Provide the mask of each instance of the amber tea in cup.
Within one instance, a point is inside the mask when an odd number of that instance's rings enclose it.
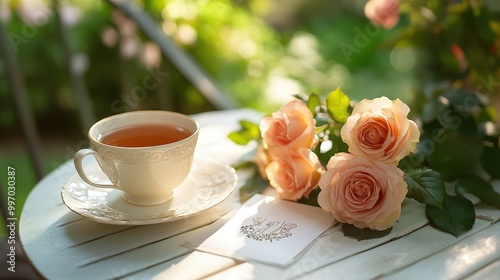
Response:
[[[172,198],[174,194],[173,190],[181,184],[188,175],[191,167],[198,136],[199,128],[197,123],[188,116],[173,112],[153,111],[137,111],[120,114],[106,118],[94,124],[90,129],[88,135],[92,149],[83,149],[77,152],[74,159],[76,169],[82,180],[93,187],[118,189],[123,192],[123,197],[127,202],[138,205],[154,205],[166,202]],[[86,176],[82,159],[91,154],[95,159],[112,184],[102,184],[94,182]]]
[[[100,142],[108,145],[126,147],[140,147],[155,146],[173,143],[189,137],[192,133],[185,128],[179,126],[162,124],[142,124],[138,125],[126,126],[103,135],[99,140]]]

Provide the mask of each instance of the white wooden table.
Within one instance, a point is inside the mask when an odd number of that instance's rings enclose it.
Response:
[[[500,279],[500,210],[477,204],[477,219],[472,230],[458,237],[438,231],[429,226],[424,214],[424,206],[409,200],[404,202],[402,215],[390,234],[382,238],[358,242],[344,236],[337,226],[329,230],[319,238],[289,267],[280,268],[256,262],[248,262],[197,251],[185,246],[185,242],[199,239],[223,220],[219,219],[240,205],[239,194],[237,190],[223,203],[201,214],[173,222],[141,226],[120,226],[95,223],[74,213],[63,204],[61,197],[61,187],[75,171],[72,160],[69,160],[39,182],[28,198],[20,219],[20,239],[26,255],[41,275],[49,279],[152,279],[197,279],[201,278],[216,279],[367,279]],[[213,157],[226,164],[232,164],[250,149],[234,145],[225,136],[238,128],[237,121],[241,119],[259,120],[260,115],[250,110],[234,110],[205,113],[193,116],[200,124],[201,129],[197,155]],[[246,174],[239,173],[238,189],[243,183]],[[496,188],[500,190],[500,182],[495,182]]]

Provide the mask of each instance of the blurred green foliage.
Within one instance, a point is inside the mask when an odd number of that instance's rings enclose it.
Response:
[[[396,46],[403,47],[410,46],[420,49],[425,60],[419,73],[422,77],[422,81],[427,83],[440,81],[460,82],[456,85],[474,90],[490,76],[494,76],[498,81],[500,62],[500,3],[496,1],[458,1],[421,0],[417,1],[404,1],[402,5],[401,10],[409,20],[408,28],[403,31],[397,39]]]
[[[412,107],[412,113],[422,121],[421,138],[417,151],[412,159],[413,163],[419,162],[441,173],[446,181],[452,182],[461,179],[482,168],[489,178],[498,178],[498,166],[500,162],[498,145],[500,113],[500,49],[500,1],[452,1],[422,0],[420,1],[404,1],[401,6],[402,14],[408,18],[408,27],[390,43],[397,48],[416,48],[422,55],[423,61],[416,72],[422,85],[415,88],[415,101]]]
[[[295,1],[286,5],[278,1],[247,0],[143,0],[134,2],[154,18],[163,32],[194,57],[236,100],[239,105],[265,111],[276,109],[286,98],[303,93],[326,93],[339,86],[355,100],[385,95],[391,98],[399,97],[408,103],[419,98],[417,92],[429,84],[446,81],[451,84],[474,89],[492,90],[491,81],[496,81],[499,76],[500,7],[493,1],[443,1],[435,0],[401,1],[401,20],[394,30],[385,30],[372,24],[363,16],[363,2],[329,1]],[[168,58],[160,56],[160,61],[146,62],[144,57],[159,51],[149,47],[153,44],[140,32],[135,24],[104,1],[78,1],[66,0],[61,2],[63,18],[71,18],[66,21],[72,46],[78,58],[98,118],[123,111],[144,108],[165,108],[191,113],[215,109],[182,76],[169,62]],[[75,103],[71,94],[71,89],[51,6],[45,1],[41,8],[26,7],[21,0],[4,2],[11,13],[6,21],[11,41],[22,67],[32,108],[42,125],[62,116],[70,123],[76,123]],[[112,105],[124,100],[148,73],[147,69],[157,67],[168,73],[168,77],[137,104],[126,103],[126,107]],[[6,79],[0,79],[0,129],[4,130],[15,123],[15,115]],[[30,14],[38,21],[30,22]]]
[[[414,79],[410,66],[402,70],[394,67],[391,61],[392,48],[381,47],[381,43],[391,38],[398,30],[385,32],[370,25],[361,12],[362,6],[335,1],[298,1],[293,5],[283,6],[278,2],[255,0],[219,0],[205,1],[183,0],[145,0],[135,2],[155,19],[163,32],[194,57],[236,100],[239,105],[265,111],[277,108],[284,100],[296,94],[327,91],[340,86],[355,99],[385,95],[410,100]],[[163,108],[192,113],[214,109],[182,76],[169,62],[168,58],[160,56],[161,64],[144,61],[148,53],[156,53],[150,42],[138,29],[136,25],[105,2],[95,0],[83,1],[61,1],[63,16],[73,18],[67,24],[71,45],[77,55],[77,63],[84,73],[85,82],[98,119],[121,111],[145,108]],[[6,1],[12,14],[6,22],[12,45],[22,68],[31,105],[41,127],[52,127],[56,120],[63,126],[72,127],[78,124],[75,105],[53,13],[49,4],[35,12],[21,5],[23,1]],[[148,91],[147,97],[140,100],[140,104],[113,105],[125,103],[126,98],[148,73],[147,69],[156,67],[169,74],[159,87]],[[15,123],[15,113],[7,81],[0,78],[0,130],[12,129]],[[357,51],[348,55],[345,51],[345,44],[353,45]],[[39,21],[34,24],[29,22],[29,13]]]

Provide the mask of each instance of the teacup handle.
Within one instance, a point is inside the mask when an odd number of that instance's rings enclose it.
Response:
[[[119,189],[119,187],[115,185],[111,184],[101,184],[93,182],[87,177],[83,168],[83,163],[82,165],[83,160],[86,156],[91,155],[95,157],[101,169],[103,168],[103,160],[100,154],[97,152],[91,149],[81,149],[75,154],[74,159],[74,164],[79,175],[83,180],[83,181],[92,186],[100,188],[108,188]]]

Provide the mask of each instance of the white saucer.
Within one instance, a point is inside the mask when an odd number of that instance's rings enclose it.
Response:
[[[237,177],[234,169],[217,161],[205,158],[195,158],[190,173],[183,183],[174,190],[174,197],[169,201],[159,205],[151,206],[137,206],[126,202],[122,197],[122,192],[118,190],[96,188],[85,183],[76,172],[69,179],[63,187],[61,193],[63,201],[69,209],[96,222],[111,224],[130,225],[139,225],[159,223],[181,219],[197,214],[220,203],[230,195],[236,186]],[[95,162],[84,167],[88,176],[99,183],[109,183],[109,181]]]

